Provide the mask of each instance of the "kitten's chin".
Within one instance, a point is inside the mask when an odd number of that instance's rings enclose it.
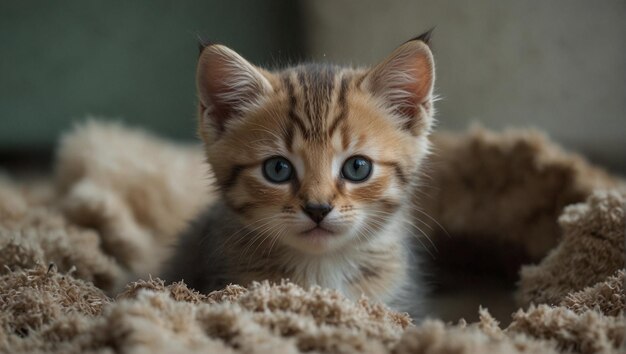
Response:
[[[346,235],[337,231],[318,226],[316,226],[302,231],[296,232],[284,238],[283,242],[289,246],[304,253],[320,255],[334,251],[342,247],[347,242],[349,237]]]
[[[334,237],[335,233],[335,232],[320,226],[316,226],[312,228],[301,233],[302,237],[312,240],[321,240],[328,237]]]

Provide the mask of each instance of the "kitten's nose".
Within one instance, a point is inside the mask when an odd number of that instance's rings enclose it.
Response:
[[[333,208],[330,204],[319,204],[307,203],[303,208],[303,210],[314,222],[319,223],[323,220],[325,216],[331,212]]]

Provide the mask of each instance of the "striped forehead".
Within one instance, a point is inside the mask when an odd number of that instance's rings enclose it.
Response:
[[[287,96],[288,106],[288,119],[289,123],[285,132],[285,140],[289,148],[292,144],[297,133],[305,140],[324,141],[331,137],[339,123],[344,119],[347,111],[346,98],[350,75],[338,67],[330,65],[311,64],[296,67],[282,73],[281,77],[284,90]]]

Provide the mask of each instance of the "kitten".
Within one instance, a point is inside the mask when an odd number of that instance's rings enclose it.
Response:
[[[199,132],[220,193],[219,200],[200,216],[182,236],[164,277],[169,281],[184,279],[189,286],[203,292],[219,289],[230,283],[246,284],[266,279],[277,281],[286,278],[304,287],[315,285],[336,289],[354,300],[363,295],[404,311],[402,299],[417,300],[414,290],[420,287],[411,271],[410,230],[411,197],[422,161],[429,151],[428,135],[433,121],[434,60],[428,45],[430,31],[401,45],[384,61],[370,69],[354,69],[322,64],[301,65],[274,72],[255,67],[229,48],[221,45],[208,45],[201,50],[197,70],[197,86],[199,97]]]

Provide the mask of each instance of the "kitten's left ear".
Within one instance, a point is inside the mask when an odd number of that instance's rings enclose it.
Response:
[[[370,70],[363,83],[364,87],[374,95],[382,99],[383,103],[401,119],[402,126],[414,134],[419,134],[422,129],[418,127],[429,126],[432,119],[432,104],[435,74],[435,68],[433,56],[428,44],[430,37],[430,31],[405,43],[399,47],[383,61]]]

